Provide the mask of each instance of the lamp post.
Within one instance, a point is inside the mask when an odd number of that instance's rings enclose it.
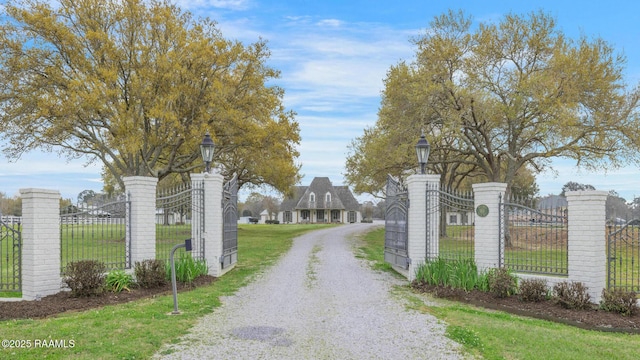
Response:
[[[430,146],[425,137],[423,129],[420,138],[415,147],[421,171],[421,174],[425,175],[425,170],[427,163],[429,155],[430,150]]]
[[[203,161],[205,162],[205,172],[208,173],[210,172],[210,166],[212,161],[215,145],[208,132],[207,132],[200,146]]]

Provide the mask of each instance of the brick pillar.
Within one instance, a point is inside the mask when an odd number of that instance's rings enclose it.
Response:
[[[57,293],[61,290],[61,262],[60,215],[60,194],[57,190],[30,189],[21,189],[23,222],[22,235],[22,296],[24,300],[35,300],[45,296]]]
[[[569,281],[582,282],[587,288],[593,302],[598,303],[601,299],[601,292],[606,286],[607,267],[606,248],[605,203],[606,205],[607,191],[574,191],[565,193],[568,203],[568,263]]]
[[[222,175],[214,168],[210,174],[191,174],[192,181],[202,181],[204,184],[204,241],[205,257],[209,271],[209,275],[217,277],[221,276],[234,267],[230,267],[223,270],[221,264],[221,260],[223,245],[223,225],[222,202],[224,179]]]
[[[498,268],[502,262],[501,260],[504,256],[504,249],[501,249],[499,222],[499,201],[500,195],[504,196],[508,184],[500,183],[483,183],[472,185],[474,193],[474,208],[476,212],[474,229],[475,229],[474,239],[475,243],[475,261],[479,271],[483,271],[492,268]],[[478,207],[484,208],[485,205],[488,210],[487,215],[483,217],[478,215]]]
[[[408,272],[405,274],[410,282],[415,279],[415,272],[420,265],[424,264],[427,257],[427,231],[438,233],[437,227],[439,222],[429,221],[430,229],[427,228],[426,194],[427,186],[438,188],[439,184],[439,175],[412,175],[407,178],[407,187],[409,200],[408,219],[408,255],[411,261]],[[435,219],[439,221],[439,216],[435,213]],[[436,252],[437,250],[437,240],[436,242]]]
[[[131,195],[130,223],[131,239],[131,243],[130,252],[132,265],[141,261],[156,258],[156,230],[155,223],[157,178],[151,177],[134,176],[132,177],[124,177],[125,191]]]

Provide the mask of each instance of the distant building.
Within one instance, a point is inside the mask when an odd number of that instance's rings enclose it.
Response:
[[[294,190],[294,196],[291,198],[286,198],[281,204],[278,219],[281,223],[350,223],[361,222],[361,218],[360,205],[347,186],[333,186],[328,177],[315,177],[309,186],[296,186]]]

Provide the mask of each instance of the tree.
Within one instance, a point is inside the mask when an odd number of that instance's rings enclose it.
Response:
[[[583,184],[571,181],[570,181],[563,185],[562,190],[560,194],[560,196],[565,196],[566,192],[569,191],[578,191],[591,190],[595,190],[595,187],[589,184]]]
[[[568,39],[557,27],[553,18],[541,12],[521,16],[509,14],[496,23],[481,23],[472,32],[471,21],[464,13],[451,11],[434,19],[425,34],[413,40],[417,48],[415,62],[401,62],[390,69],[385,80],[382,104],[375,126],[353,141],[347,163],[347,181],[358,191],[377,191],[383,187],[386,172],[400,177],[417,165],[413,148],[423,128],[433,151],[427,168],[442,175],[446,184],[455,184],[466,178],[505,182],[511,187],[519,172],[527,167],[534,175],[550,167],[551,158],[573,158],[579,166],[595,169],[614,167],[639,160],[638,111],[639,89],[628,90],[623,78],[624,56],[614,54],[613,48],[602,39],[589,39],[583,36],[577,40]]]
[[[621,220],[626,221],[632,216],[632,212],[630,208],[626,203],[625,199],[619,196],[619,194],[614,190],[610,190],[606,200],[606,218],[613,221],[617,222]]]
[[[240,184],[267,184],[285,192],[300,179],[296,146],[300,141],[298,125],[292,112],[285,109],[282,103],[283,89],[265,84],[280,73],[264,64],[270,53],[264,40],[245,46],[241,42],[226,40],[211,20],[194,18],[166,0],[61,0],[56,8],[37,0],[20,0],[6,4],[0,36],[0,136],[6,140],[5,153],[13,159],[34,148],[57,150],[71,158],[85,157],[91,161],[101,161],[107,172],[123,189],[122,176],[156,176],[160,181],[171,174],[185,174],[202,167],[198,145],[208,130],[217,144],[214,159],[227,178],[237,172]]]
[[[77,200],[77,204],[80,205],[84,204],[89,205],[94,205],[93,202],[94,198],[98,195],[92,190],[84,190],[78,194]]]

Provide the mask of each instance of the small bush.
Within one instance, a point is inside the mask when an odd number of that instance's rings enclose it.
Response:
[[[134,272],[137,284],[143,288],[151,288],[163,286],[167,283],[165,262],[161,260],[145,260],[141,262],[136,262],[134,268]]]
[[[176,280],[184,283],[189,284],[196,278],[201,275],[206,275],[208,272],[208,268],[205,260],[194,260],[190,254],[182,253],[177,261],[174,258],[175,264]],[[166,270],[166,279],[171,279],[171,264],[167,261]]]
[[[93,260],[84,260],[80,261],[69,263],[63,273],[63,283],[71,289],[72,296],[79,297],[97,296],[103,293],[105,285],[105,265],[101,262]]]
[[[425,283],[430,285],[441,286],[450,286],[450,269],[446,261],[440,258],[435,259],[420,265],[416,270],[416,281]]]
[[[478,278],[476,286],[477,289],[484,292],[489,292],[489,275],[488,277],[489,272],[482,270],[478,276]]]
[[[489,286],[489,291],[494,297],[501,298],[507,297],[513,295],[517,292],[517,278],[510,273],[506,268],[494,268],[489,271],[487,275]]]
[[[566,282],[557,283],[553,288],[553,299],[556,304],[568,309],[587,309],[591,307],[591,300],[590,296],[587,292],[588,288],[581,282],[570,282],[572,283]]]
[[[478,272],[477,267],[474,261],[469,259],[462,259],[453,262],[452,265],[450,278],[451,286],[455,288],[460,288],[466,291],[470,291],[478,287]]]
[[[602,299],[600,305],[602,310],[619,313],[625,316],[631,316],[638,312],[639,308],[637,302],[637,297],[635,292],[630,292],[619,289],[611,290],[603,289],[602,294]]]
[[[265,224],[278,224],[280,223],[279,220],[265,220]]]
[[[548,295],[547,282],[543,279],[525,279],[520,282],[519,288],[519,296],[520,300],[530,302],[538,302],[542,301],[546,299]]]
[[[106,286],[110,291],[118,293],[124,290],[130,291],[130,287],[133,282],[133,277],[129,274],[122,270],[116,270],[108,273],[106,277]]]

